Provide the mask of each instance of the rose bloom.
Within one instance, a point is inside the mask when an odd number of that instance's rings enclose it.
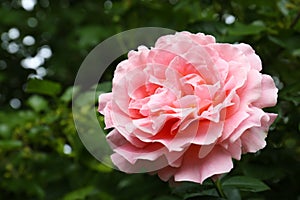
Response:
[[[232,158],[239,160],[242,153],[255,152],[265,147],[265,140],[269,127],[278,115],[264,112],[262,108],[274,106],[277,100],[277,90],[271,76],[260,73],[262,67],[261,60],[250,46],[246,44],[236,44],[216,43],[214,37],[200,33],[179,32],[174,35],[161,36],[150,50],[144,46],[140,46],[137,51],[129,51],[127,60],[122,61],[117,67],[114,74],[112,92],[99,95],[99,112],[104,115],[106,128],[114,128],[107,136],[107,140],[114,152],[110,157],[119,170],[129,173],[147,172],[156,173],[162,180],[202,182],[209,177],[216,177],[221,174],[228,172],[233,168]]]

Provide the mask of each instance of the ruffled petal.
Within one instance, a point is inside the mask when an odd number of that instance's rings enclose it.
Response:
[[[175,174],[174,177],[175,181],[190,181],[198,183],[202,183],[205,179],[214,175],[225,173],[230,171],[233,167],[232,159],[230,154],[221,147],[215,146],[211,152],[205,157],[201,159],[198,158],[199,152],[199,147],[193,145],[186,153],[181,166]]]

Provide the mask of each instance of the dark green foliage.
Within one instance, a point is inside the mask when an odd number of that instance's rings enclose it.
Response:
[[[255,0],[251,1],[241,0],[168,0],[159,1],[155,0],[93,1],[65,0],[55,1],[39,0],[32,11],[25,11],[18,0],[1,0],[0,5],[0,32],[1,36],[0,71],[0,199],[92,199],[119,200],[136,199],[140,200],[221,199],[215,186],[209,179],[204,184],[182,183],[172,186],[160,181],[158,177],[145,174],[127,175],[109,168],[99,162],[89,154],[79,139],[73,121],[71,105],[72,92],[80,89],[72,87],[76,73],[85,57],[94,46],[110,36],[128,29],[147,26],[163,27],[181,31],[201,32],[214,35],[218,42],[244,42],[250,44],[262,59],[264,73],[272,75],[279,89],[278,103],[276,107],[266,109],[271,112],[277,112],[279,116],[269,132],[266,148],[255,154],[244,155],[240,161],[235,162],[235,169],[220,180],[219,185],[228,199],[299,199],[300,157],[300,11],[300,2],[296,0]],[[50,48],[53,56],[44,58],[42,66],[48,71],[43,80],[27,78],[38,73],[33,66],[25,68],[21,64],[23,59],[36,56],[42,47]],[[106,92],[112,87],[110,82],[116,62],[107,70],[101,80],[107,81],[97,87],[97,92]],[[19,35],[16,39],[8,38],[7,33],[12,28],[18,28]],[[25,45],[22,40],[27,35],[34,36],[35,44]],[[227,21],[231,15],[236,19],[232,24]],[[100,123],[103,127],[103,118],[99,116]],[[14,50],[15,43],[19,48]],[[65,151],[71,147],[71,152]],[[86,111],[83,106],[82,112]]]

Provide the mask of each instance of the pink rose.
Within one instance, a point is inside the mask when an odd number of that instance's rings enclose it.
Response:
[[[99,95],[99,112],[104,115],[106,127],[114,129],[107,135],[107,139],[114,152],[111,157],[114,164],[122,171],[129,173],[148,172],[157,173],[160,178],[166,181],[173,177],[175,181],[189,181],[202,183],[206,178],[228,172],[233,168],[232,158],[239,160],[242,153],[255,152],[266,146],[265,140],[269,127],[278,115],[264,112],[262,108],[274,106],[277,100],[277,89],[271,77],[260,73],[262,67],[260,59],[248,44],[234,44],[216,43],[214,37],[200,33],[179,32],[174,35],[167,35],[159,38],[153,48],[149,49],[143,46],[139,47],[137,51],[130,51],[127,60],[121,62],[117,67],[114,75],[112,92]]]

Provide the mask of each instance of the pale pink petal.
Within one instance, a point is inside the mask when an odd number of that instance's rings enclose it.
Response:
[[[215,38],[213,36],[209,35],[205,35],[202,33],[199,33],[195,34],[189,34],[192,39],[199,44],[204,45],[212,43],[215,43]]]
[[[222,135],[222,131],[224,124],[224,122],[223,121],[216,123],[212,122],[208,120],[201,120],[199,123],[198,127],[197,134],[194,138],[192,142],[193,144],[202,145],[208,145],[213,143],[217,141],[220,136]]]
[[[116,153],[114,153],[111,157],[113,164],[120,170],[127,173],[142,173],[156,171],[164,167],[168,166],[168,162],[164,156],[160,156],[157,160],[138,160],[134,163],[136,164],[132,164],[127,160],[120,155]]]
[[[218,57],[219,57],[226,61],[226,62],[235,61],[242,61],[240,60],[244,61],[240,63],[247,63],[247,60],[244,58],[243,53],[237,46],[229,44],[223,43],[215,43],[213,44],[209,44],[208,46],[212,49],[213,49],[218,53]]]
[[[247,118],[239,124],[239,125],[233,132],[230,136],[229,138],[231,142],[233,142],[237,140],[247,129],[254,127],[259,127],[262,125],[261,120],[263,117],[267,115],[264,111],[258,108],[254,107],[253,107],[247,112],[249,115],[249,117]]]
[[[232,142],[228,141],[226,142],[222,142],[222,145],[224,149],[225,149],[231,154],[232,158],[237,159],[235,160],[239,160],[241,159],[242,149],[242,144],[240,139],[235,140],[237,141]]]
[[[189,39],[189,36],[180,33],[179,37],[175,37],[170,35],[162,37],[156,42],[155,47],[158,49],[164,50],[181,57],[183,60],[187,61],[196,68],[199,74],[203,77],[205,77],[206,82],[209,83],[213,83],[217,81],[218,80],[217,73],[215,73],[216,69],[214,67],[213,59],[211,59],[211,56],[208,51],[210,50],[208,47],[199,45],[195,45],[195,43]],[[177,42],[172,41],[173,37],[176,41]]]
[[[273,123],[277,116],[276,114],[265,114],[261,119],[261,126],[256,126],[249,129],[241,136],[242,145],[243,147],[243,152],[255,152],[265,147],[266,143],[265,139],[267,136],[267,132],[269,128],[269,126]]]
[[[253,70],[254,69],[260,71],[261,71],[262,67],[262,64],[260,59],[258,55],[255,54],[255,52],[251,46],[247,44],[243,43],[239,44],[235,44],[234,46],[238,47],[243,53],[247,58]]]
[[[108,129],[114,127],[114,124],[111,117],[112,103],[111,101],[112,97],[112,93],[107,93],[99,95],[98,101],[99,103],[98,108],[98,112],[99,112],[104,115],[105,128]]]
[[[263,130],[259,128],[252,128],[248,130],[241,136],[241,139],[244,153],[249,152],[255,152],[265,147],[266,145],[266,143],[265,138],[267,137],[267,133]]]
[[[237,92],[240,97],[241,101],[241,104],[247,105],[251,104],[256,101],[260,98],[262,92],[265,92],[263,91],[262,90],[262,76],[258,71],[254,70],[250,70],[248,74],[248,76],[246,84],[243,88],[240,88]]]
[[[104,94],[100,94],[98,100],[98,111],[102,114],[104,115],[104,110],[107,105],[112,99],[112,93],[102,93]]]
[[[106,137],[107,140],[109,144],[113,149],[119,147],[117,146],[122,146],[128,143],[128,141],[116,130],[118,129],[113,129]]]
[[[217,143],[212,143],[214,144],[205,145],[201,145],[200,148],[199,152],[198,157],[201,159],[205,157],[212,151],[216,144]]]
[[[249,117],[249,114],[247,112],[243,111],[239,111],[230,117],[225,120],[223,131],[221,138],[221,142],[222,141],[228,138],[233,132],[245,119]]]
[[[198,183],[202,183],[205,179],[214,175],[228,172],[232,169],[233,165],[231,155],[221,147],[217,146],[203,159],[197,159],[199,152],[199,147],[193,146],[186,153],[183,159],[181,167],[178,170],[174,175],[175,181],[190,181]]]
[[[177,132],[175,136],[169,143],[167,147],[169,150],[170,151],[182,151],[191,145],[192,141],[193,141],[197,134],[197,130],[199,129],[197,120],[196,120],[193,122],[183,130]]]
[[[161,144],[157,143],[145,146],[144,148],[138,148],[128,143],[118,147],[113,150],[116,152],[112,157],[112,160],[115,165],[123,168],[122,171],[131,171],[132,174],[138,171],[133,171],[133,169],[139,168],[142,164],[145,171],[149,172],[153,171],[158,170],[167,166],[178,166],[180,162],[181,158],[185,151],[175,152],[170,152],[164,147]],[[132,169],[125,169],[126,166]],[[118,163],[123,163],[121,167]],[[148,165],[143,166],[146,162]]]
[[[177,169],[173,167],[166,167],[164,168],[159,170],[157,173],[161,180],[166,181],[170,180],[171,177],[174,176],[175,172],[176,174]]]
[[[262,75],[261,90],[262,91],[261,94],[260,98],[253,103],[253,105],[254,105],[261,108],[267,107],[271,107],[275,105],[276,106],[278,89],[277,89],[273,80],[270,75]]]
[[[111,146],[113,149],[126,144],[129,143],[139,148],[142,148],[148,144],[143,142],[133,135],[127,135],[127,137],[125,137],[122,135],[120,133],[117,129],[113,129],[106,137],[106,138],[108,142]]]

